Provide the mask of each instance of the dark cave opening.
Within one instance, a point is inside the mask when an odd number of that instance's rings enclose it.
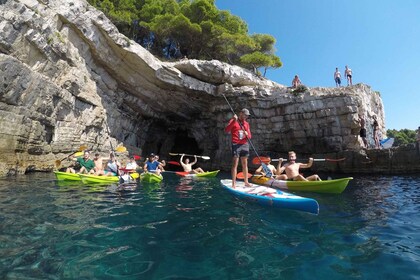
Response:
[[[173,153],[180,153],[196,155],[201,155],[202,151],[202,149],[200,149],[196,140],[188,135],[188,131],[182,129],[178,129],[175,133],[174,143],[172,148],[171,151]]]

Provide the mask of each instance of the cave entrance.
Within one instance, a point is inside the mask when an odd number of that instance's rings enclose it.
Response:
[[[202,153],[202,149],[200,149],[197,142],[193,137],[189,137],[188,130],[178,129],[175,133],[175,137],[173,146],[171,150],[171,152],[176,153],[182,153],[195,155],[199,155]]]

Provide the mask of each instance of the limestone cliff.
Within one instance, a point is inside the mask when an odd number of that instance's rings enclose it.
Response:
[[[295,96],[286,87],[256,76],[244,69],[216,61],[183,60],[176,62],[162,62],[136,43],[121,35],[112,23],[102,13],[81,0],[68,1],[52,0],[0,0],[0,175],[25,172],[33,170],[51,170],[54,166],[54,160],[62,158],[83,144],[94,150],[105,151],[122,143],[132,152],[146,154],[150,152],[159,153],[165,157],[169,152],[202,153],[211,156],[212,160],[206,163],[205,168],[228,168],[230,161],[229,136],[224,134],[223,127],[232,114],[222,95],[226,96],[236,110],[246,107],[251,110],[252,141],[260,153],[280,154],[293,148],[303,154],[338,153],[345,150],[360,150],[358,114],[363,114],[367,119],[368,134],[371,135],[373,114],[377,115],[381,129],[385,133],[384,110],[380,96],[365,85],[335,89],[329,88],[312,88],[307,92]]]

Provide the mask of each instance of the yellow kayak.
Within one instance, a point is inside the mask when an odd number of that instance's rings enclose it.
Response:
[[[261,185],[277,188],[285,190],[298,191],[303,191],[321,193],[329,193],[338,194],[343,192],[347,186],[352,177],[331,180],[319,181],[291,181],[277,180],[272,178],[268,178],[264,176],[255,176],[255,175],[251,177],[251,182]]]

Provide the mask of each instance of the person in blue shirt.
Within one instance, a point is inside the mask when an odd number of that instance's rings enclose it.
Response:
[[[157,160],[155,154],[151,153],[147,161],[145,163],[143,168],[145,172],[151,172],[155,173],[159,175],[161,172],[161,168],[163,168],[162,164],[158,161]]]

